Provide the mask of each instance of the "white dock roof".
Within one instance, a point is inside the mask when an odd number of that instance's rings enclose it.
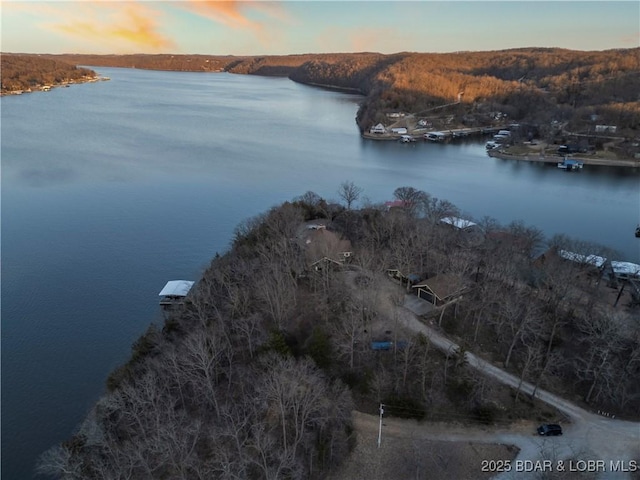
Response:
[[[449,224],[455,227],[461,229],[465,229],[477,225],[477,224],[469,220],[464,219],[457,217],[445,217],[441,219],[441,222]]]
[[[612,261],[611,265],[615,275],[624,275],[632,277],[640,277],[640,265],[633,263],[629,262],[617,261]]]
[[[584,255],[569,251],[563,250],[559,250],[558,253],[561,257],[578,263],[590,264],[598,268],[602,267],[606,261],[606,258],[592,254],[588,255]]]
[[[188,293],[192,287],[194,283],[193,281],[179,280],[168,281],[164,287],[159,294],[159,296],[166,296],[185,297]]]

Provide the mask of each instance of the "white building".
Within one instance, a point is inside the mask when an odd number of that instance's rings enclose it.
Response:
[[[375,134],[382,134],[386,132],[386,130],[384,126],[380,123],[370,128],[370,133]]]

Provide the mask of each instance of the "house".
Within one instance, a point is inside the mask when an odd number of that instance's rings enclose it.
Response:
[[[595,132],[598,133],[616,133],[617,129],[617,126],[607,125],[596,125],[595,128]]]
[[[408,133],[407,128],[401,127],[395,127],[391,129],[391,132],[394,134],[401,135],[405,135]]]
[[[411,202],[404,200],[396,200],[392,201],[388,201],[384,204],[387,211],[388,211],[395,208],[399,209],[411,207]]]
[[[560,145],[557,150],[557,154],[561,155],[580,153],[584,153],[588,150],[587,149],[579,146],[580,145],[574,144],[570,144],[566,145]]]
[[[306,248],[306,257],[307,263],[313,269],[317,271],[322,270],[324,266],[342,266],[352,255],[351,243],[347,240],[343,239],[337,234],[324,228],[318,229],[308,229],[304,239],[304,244]]]
[[[409,285],[413,285],[419,282],[421,279],[420,275],[416,274],[417,273],[412,273],[405,275],[398,269],[391,268],[387,270],[387,275],[391,278],[399,282],[404,285],[408,283]]]
[[[375,134],[383,134],[386,132],[386,128],[380,123],[378,123],[378,124],[370,128],[370,133]]]
[[[439,274],[423,282],[413,286],[418,297],[429,302],[436,306],[443,306],[461,297],[468,289],[464,281],[458,276],[449,274]]]

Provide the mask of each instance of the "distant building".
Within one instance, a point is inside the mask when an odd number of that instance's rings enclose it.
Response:
[[[445,274],[439,274],[419,284],[413,285],[412,288],[416,289],[416,293],[418,297],[431,303],[436,306],[442,306],[461,297],[468,289],[463,280],[455,275]]]
[[[328,265],[341,266],[352,254],[352,250],[351,243],[347,240],[342,238],[337,234],[324,228],[317,229],[308,229],[302,240],[306,248],[306,256],[307,264],[317,271],[321,270]]]
[[[605,125],[596,125],[595,128],[595,132],[598,133],[616,133],[617,129],[617,126]]]
[[[386,128],[380,123],[378,123],[378,124],[370,128],[370,133],[375,134],[383,134],[386,132]]]

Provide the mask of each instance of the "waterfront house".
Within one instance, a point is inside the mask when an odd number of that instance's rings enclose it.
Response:
[[[378,124],[370,128],[370,133],[375,134],[384,134],[386,131],[385,127],[380,123],[378,123]]]
[[[350,241],[342,238],[337,234],[324,228],[318,229],[308,229],[304,237],[303,241],[306,248],[306,256],[307,264],[314,270],[319,271],[325,266],[342,266],[352,255],[352,250]]]

